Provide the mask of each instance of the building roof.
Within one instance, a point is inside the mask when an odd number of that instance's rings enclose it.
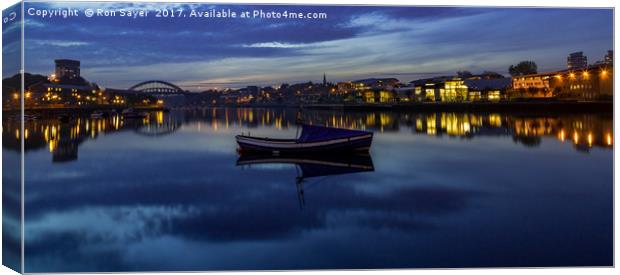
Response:
[[[469,80],[465,80],[464,83],[468,88],[475,90],[500,90],[505,89],[511,86],[512,80],[511,78],[499,78],[495,79],[481,79]]]
[[[427,83],[442,83],[448,80],[451,80],[455,78],[454,76],[440,76],[436,77],[423,79],[420,79],[409,82],[415,86],[422,85],[423,85]]]
[[[55,62],[56,63],[68,64],[78,66],[80,66],[80,61],[76,60],[66,59],[56,59]]]
[[[40,84],[45,87],[59,88],[70,89],[76,89],[89,90],[96,89],[96,87],[85,85],[74,85],[64,84],[46,83],[38,83],[31,86],[33,86],[39,84]]]
[[[395,78],[370,78],[366,79],[363,79],[352,81],[354,83],[361,83],[368,86],[371,86],[375,85],[380,82],[399,82],[399,80]]]

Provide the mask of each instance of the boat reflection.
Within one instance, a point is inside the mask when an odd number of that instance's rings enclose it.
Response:
[[[281,164],[288,164],[295,165],[297,176],[295,180],[300,208],[305,208],[304,188],[304,184],[309,178],[330,176],[374,171],[374,167],[371,156],[367,154],[341,154],[324,156],[315,154],[308,155],[284,156],[278,156],[266,154],[241,154],[238,159],[236,165],[243,166]]]

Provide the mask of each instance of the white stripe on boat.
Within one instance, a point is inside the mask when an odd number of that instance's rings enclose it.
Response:
[[[283,148],[298,148],[315,147],[335,144],[364,139],[372,138],[372,134],[365,135],[331,140],[317,142],[299,143],[295,141],[278,141],[264,140],[250,137],[240,136],[237,137],[237,140],[245,144],[260,146],[264,147]]]

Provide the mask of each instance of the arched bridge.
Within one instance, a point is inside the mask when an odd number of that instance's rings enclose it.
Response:
[[[185,94],[185,91],[176,85],[165,81],[157,80],[148,80],[150,81],[145,81],[137,84],[128,89],[133,91],[155,95],[176,95]]]

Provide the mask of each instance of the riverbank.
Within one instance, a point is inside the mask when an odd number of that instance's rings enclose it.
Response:
[[[300,105],[290,104],[265,104],[229,105],[194,106],[184,106],[170,107],[174,109],[222,107],[223,108],[277,108],[300,109],[332,110],[355,111],[384,111],[407,112],[499,112],[538,113],[551,112],[558,113],[591,112],[613,112],[613,101],[544,101],[515,101],[493,102],[423,102],[405,103],[385,104],[381,103],[343,104],[304,104]],[[95,111],[103,111],[110,110],[120,111],[130,107],[108,106],[92,106],[88,107],[52,107],[26,108],[26,113],[42,113],[46,114],[71,113],[91,113]],[[139,111],[154,111],[165,110],[168,108],[161,106],[131,107]],[[17,113],[20,109],[3,109],[3,112],[12,113]]]
[[[488,112],[613,112],[613,101],[508,101],[506,102],[464,102],[460,103],[452,102],[438,102],[383,104],[313,104],[303,105],[302,108],[311,109],[335,109],[348,110],[391,111],[441,112],[449,111],[464,112],[462,111],[473,112],[481,111]]]
[[[99,106],[77,107],[31,107],[25,108],[25,113],[32,113],[55,114],[64,113],[85,114],[89,114],[95,111],[115,111],[120,112],[125,109],[131,108],[137,111],[159,111],[167,109],[163,106],[144,106],[136,107],[124,106],[120,106],[98,105]],[[2,111],[8,113],[16,113],[20,112],[20,109],[8,109],[3,107]]]

